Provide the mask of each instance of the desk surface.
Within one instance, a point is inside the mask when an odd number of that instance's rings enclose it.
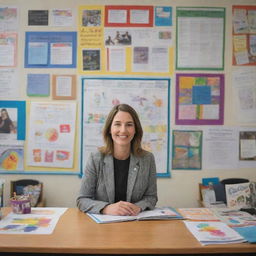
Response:
[[[144,221],[135,221],[118,223],[104,224],[97,224],[86,215],[75,208],[69,208],[61,217],[54,231],[51,235],[0,235],[0,252],[21,252],[26,253],[30,252],[39,253],[67,253],[90,254],[183,254],[226,253],[247,253],[256,252],[256,244],[251,244],[245,243],[237,244],[215,245],[203,246],[193,237],[180,220]],[[3,211],[5,215],[11,210],[6,208]]]

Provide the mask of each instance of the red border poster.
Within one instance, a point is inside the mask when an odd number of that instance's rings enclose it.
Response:
[[[105,6],[105,27],[153,27],[153,15],[154,11],[153,6]],[[133,22],[132,13],[136,11],[137,11],[139,15],[140,10],[142,15],[144,10],[145,13],[146,12],[148,11],[148,18],[146,22],[144,20],[140,22],[138,18],[135,22],[134,20]],[[122,16],[122,22],[114,22],[111,18],[110,12],[112,11],[120,11],[120,14],[125,14],[123,15]]]

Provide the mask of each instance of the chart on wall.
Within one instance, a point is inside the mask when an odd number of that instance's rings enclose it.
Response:
[[[176,53],[176,68],[180,70],[220,70],[224,70],[224,56],[225,34],[225,8],[209,7],[177,7],[176,16],[176,46],[177,44]]]
[[[169,118],[170,120],[169,106],[170,79],[160,79],[118,78],[82,78],[82,128],[81,139],[82,143],[81,158],[81,173],[84,170],[88,156],[92,151],[96,151],[98,147],[103,145],[102,133],[102,129],[107,116],[113,106],[122,103],[130,104],[137,112],[140,118],[144,130],[142,145],[144,149],[153,152],[156,162],[158,176],[170,176],[169,169]]]

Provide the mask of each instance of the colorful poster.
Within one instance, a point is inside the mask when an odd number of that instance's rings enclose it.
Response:
[[[202,161],[201,157],[202,153],[202,131],[177,130],[173,130],[173,135],[172,144],[173,142],[172,151],[172,169],[186,169],[197,170],[201,169],[201,165]]]
[[[124,103],[132,105],[138,113],[143,127],[144,132],[142,145],[144,149],[153,152],[156,160],[158,176],[169,176],[169,117],[169,103],[170,79],[139,79],[90,78],[82,80],[82,93],[83,97],[82,108],[82,132],[81,136],[82,144],[82,167],[81,171],[83,172],[86,162],[90,152],[97,150],[97,147],[103,145],[103,140],[101,131],[107,115],[113,106],[120,103]]]
[[[77,32],[26,32],[25,47],[25,67],[28,68],[76,68],[76,58],[77,36]]]
[[[16,144],[14,145],[0,145],[0,172],[10,173],[14,171],[23,171],[24,169],[24,147],[25,146]]]
[[[30,108],[30,119],[29,132],[27,156],[27,165],[30,166],[55,167],[68,168],[73,168],[74,145],[76,122],[76,103],[66,103],[32,102]]]
[[[233,61],[233,65],[254,66],[256,65],[256,6],[234,5],[233,8]]]
[[[223,124],[224,116],[224,74],[176,74],[176,112],[175,116],[176,124],[183,125],[218,125]]]
[[[78,67],[81,74],[100,75],[105,74],[118,75],[123,74],[152,75],[155,73],[168,76],[173,73],[174,66],[172,65],[173,55],[173,45],[172,16],[170,7],[160,7],[156,10],[158,19],[154,25],[154,6],[102,6],[90,6],[80,6],[79,11]]]

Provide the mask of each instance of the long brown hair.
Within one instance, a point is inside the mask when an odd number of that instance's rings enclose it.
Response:
[[[112,123],[114,118],[116,114],[120,111],[126,112],[130,114],[134,122],[135,128],[135,133],[133,138],[131,142],[131,151],[134,155],[138,156],[143,155],[145,151],[143,150],[141,146],[141,142],[143,134],[143,130],[137,113],[130,105],[126,104],[121,104],[114,106],[108,115],[103,129],[103,137],[105,145],[99,148],[99,151],[104,154],[112,154],[113,156],[114,150],[112,137],[110,133]]]

